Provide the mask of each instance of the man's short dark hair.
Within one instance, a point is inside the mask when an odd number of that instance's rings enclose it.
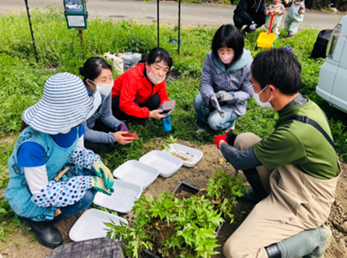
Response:
[[[296,56],[291,52],[285,49],[280,48],[261,51],[255,58],[252,65],[252,73],[253,77],[260,85],[262,89],[270,84],[275,86],[277,88],[284,94],[288,95],[292,95],[296,93],[300,90],[302,86],[301,73],[301,66]]]
[[[232,63],[234,63],[237,61],[242,57],[244,45],[244,40],[241,32],[234,26],[230,24],[225,24],[227,25],[223,25],[218,29],[213,38],[212,45],[212,51],[214,56],[218,58],[218,49],[225,47],[230,48],[234,50],[234,57]]]

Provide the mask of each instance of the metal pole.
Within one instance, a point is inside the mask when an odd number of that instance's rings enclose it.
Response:
[[[160,28],[159,30],[159,23],[160,25],[159,21],[160,17],[159,16],[159,0],[157,0],[157,44],[159,48],[160,46],[159,32]]]
[[[81,45],[82,46],[84,42],[83,35],[83,29],[78,29],[80,37]]]
[[[28,19],[31,33],[33,44],[33,46],[35,54],[36,61],[38,64],[38,58],[35,42],[34,36],[32,28],[31,20],[30,16],[28,3],[27,0],[25,0],[25,4],[26,6]]]
[[[180,36],[181,32],[180,34],[181,26],[181,0],[179,0],[178,5],[178,56],[180,53],[180,42],[181,44]]]

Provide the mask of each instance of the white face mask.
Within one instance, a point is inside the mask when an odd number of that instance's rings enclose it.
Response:
[[[113,83],[109,84],[98,84],[93,81],[88,79],[91,82],[95,85],[96,85],[96,89],[100,92],[100,94],[104,96],[108,96],[111,92],[113,85]]]
[[[150,81],[154,84],[157,85],[163,82],[165,78],[165,76],[161,77],[163,78],[157,77],[152,73],[150,73],[147,69],[147,76]]]
[[[259,95],[268,87],[268,85],[262,89],[259,93],[254,93],[254,98],[258,105],[264,108],[268,107],[271,108],[272,108],[272,106],[270,102],[272,98],[272,95],[267,102],[261,102],[260,99]]]
[[[103,96],[108,96],[111,92],[113,85],[113,83],[109,84],[95,84],[98,86],[96,87],[98,91],[99,89],[100,94],[105,95]]]
[[[69,129],[66,129],[60,132],[62,134],[66,134],[70,132],[71,130],[71,128],[67,128]]]
[[[101,104],[102,102],[102,98],[99,91],[98,90],[94,90],[93,94],[94,95],[90,97],[93,102],[93,107],[92,109],[87,116],[85,120],[87,120],[94,114]]]

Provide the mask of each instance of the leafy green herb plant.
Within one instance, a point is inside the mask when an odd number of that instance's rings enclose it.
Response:
[[[214,208],[226,216],[230,218],[230,223],[234,223],[234,216],[232,213],[233,206],[238,203],[237,198],[242,196],[241,190],[246,189],[246,185],[243,183],[243,179],[235,175],[231,176],[225,171],[222,167],[217,174],[212,175],[208,183],[207,196],[211,198],[216,207]],[[218,171],[216,167],[215,169]]]
[[[194,196],[187,198],[180,199],[166,192],[164,192],[156,199],[152,196],[146,199],[144,196],[136,202],[133,209],[135,217],[134,225],[131,227],[117,226],[113,222],[104,224],[108,227],[108,237],[115,239],[121,239],[125,245],[126,254],[130,257],[138,258],[143,248],[151,251],[163,257],[184,257],[188,258],[199,257],[203,257],[208,258],[217,253],[214,249],[219,246],[216,239],[215,231],[223,221],[220,212],[214,209],[214,204],[203,196],[200,197]]]

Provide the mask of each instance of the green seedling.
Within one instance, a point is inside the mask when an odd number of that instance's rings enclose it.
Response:
[[[237,204],[237,198],[242,197],[241,189],[246,189],[246,185],[243,182],[242,178],[237,177],[236,175],[230,176],[227,173],[223,168],[218,170],[215,166],[214,169],[219,172],[211,176],[211,177],[208,183],[207,196],[212,198],[217,210],[230,218],[230,223],[234,223],[234,215],[232,214],[232,210],[233,206]]]
[[[204,257],[208,258],[217,253],[214,249],[219,246],[216,241],[215,231],[223,220],[219,211],[213,209],[213,203],[203,196],[199,197],[193,196],[186,199],[179,199],[171,194],[164,192],[156,200],[152,195],[146,199],[143,195],[135,204],[134,209],[135,221],[132,227],[117,226],[112,223],[104,223],[108,228],[108,236],[114,239],[121,238],[125,245],[126,254],[130,257],[140,257],[140,253],[143,248],[159,253],[163,257],[167,257],[173,253],[178,257]]]

